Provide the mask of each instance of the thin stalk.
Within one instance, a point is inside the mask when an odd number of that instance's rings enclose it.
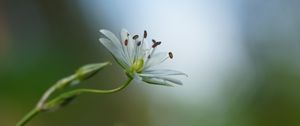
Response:
[[[23,126],[27,123],[33,118],[40,113],[40,109],[36,107],[33,109],[19,121],[16,125],[17,126]]]
[[[118,92],[126,88],[130,83],[133,79],[132,77],[128,77],[128,80],[122,85],[116,88],[108,90],[104,90],[90,89],[78,89],[68,92],[62,94],[53,99],[48,102],[43,104],[43,107],[37,106],[33,109],[19,121],[16,125],[17,126],[24,126],[34,117],[45,109],[50,108],[54,106],[54,107],[58,105],[59,106],[61,102],[62,101],[67,98],[78,95],[82,93],[89,93],[104,94],[108,94]],[[50,92],[52,92],[51,90]]]

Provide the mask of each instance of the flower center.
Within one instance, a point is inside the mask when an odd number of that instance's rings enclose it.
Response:
[[[139,59],[135,61],[131,67],[131,72],[141,72],[144,66],[144,60],[143,59]]]

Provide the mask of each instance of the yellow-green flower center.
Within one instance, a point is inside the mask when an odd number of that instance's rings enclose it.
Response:
[[[130,71],[131,69],[131,72],[141,72],[144,66],[144,60],[142,59],[138,59],[140,60],[136,60],[131,67]]]

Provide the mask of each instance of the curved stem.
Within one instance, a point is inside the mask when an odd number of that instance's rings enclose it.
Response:
[[[68,92],[62,94],[50,101],[46,104],[45,103],[45,108],[49,108],[50,107],[55,106],[60,102],[65,99],[72,98],[74,96],[80,95],[82,93],[89,93],[106,94],[115,93],[120,91],[125,88],[129,85],[133,78],[129,77],[129,79],[122,85],[116,88],[108,90],[89,89],[78,89]]]
[[[43,107],[38,106],[33,109],[19,121],[16,125],[17,126],[24,126],[34,117],[38,114],[44,110],[42,109],[47,109],[48,107],[52,108],[51,107],[59,105],[60,101],[61,101],[67,98],[78,95],[82,93],[90,93],[105,94],[114,93],[120,91],[128,86],[133,79],[132,77],[129,77],[127,81],[122,85],[116,88],[108,90],[104,90],[90,89],[79,89],[68,92],[60,95],[52,100],[48,102],[43,104]],[[51,89],[50,91],[49,90],[50,94],[52,93]],[[42,98],[43,100],[43,97]]]
[[[132,78],[129,78],[126,83],[125,83],[119,87],[118,87],[114,89],[108,90],[104,90],[90,89],[80,89],[72,91],[76,94],[79,93],[85,93],[83,92],[88,93],[96,93],[105,94],[114,93],[120,91],[128,86],[132,80]],[[72,93],[71,91],[70,93]]]

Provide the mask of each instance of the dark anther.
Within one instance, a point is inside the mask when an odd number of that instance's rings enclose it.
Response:
[[[161,44],[160,40],[159,42],[155,42],[152,46],[152,48],[154,48],[159,45]],[[154,39],[154,41],[155,41],[155,40]]]
[[[159,46],[161,43],[161,41],[156,42]]]
[[[141,41],[138,41],[137,44],[137,46],[140,46],[141,45]]]
[[[159,45],[156,43],[155,42],[152,46],[152,48],[154,48]]]
[[[152,39],[153,44],[156,43],[156,40]]]
[[[129,45],[128,44],[128,40],[127,38],[124,42],[125,46]]]
[[[138,35],[135,35],[132,37],[135,41],[139,36]]]
[[[146,38],[147,36],[147,32],[148,31],[144,30],[144,36],[142,37]]]
[[[169,52],[168,54],[171,60],[173,57],[173,56],[172,52]]]

